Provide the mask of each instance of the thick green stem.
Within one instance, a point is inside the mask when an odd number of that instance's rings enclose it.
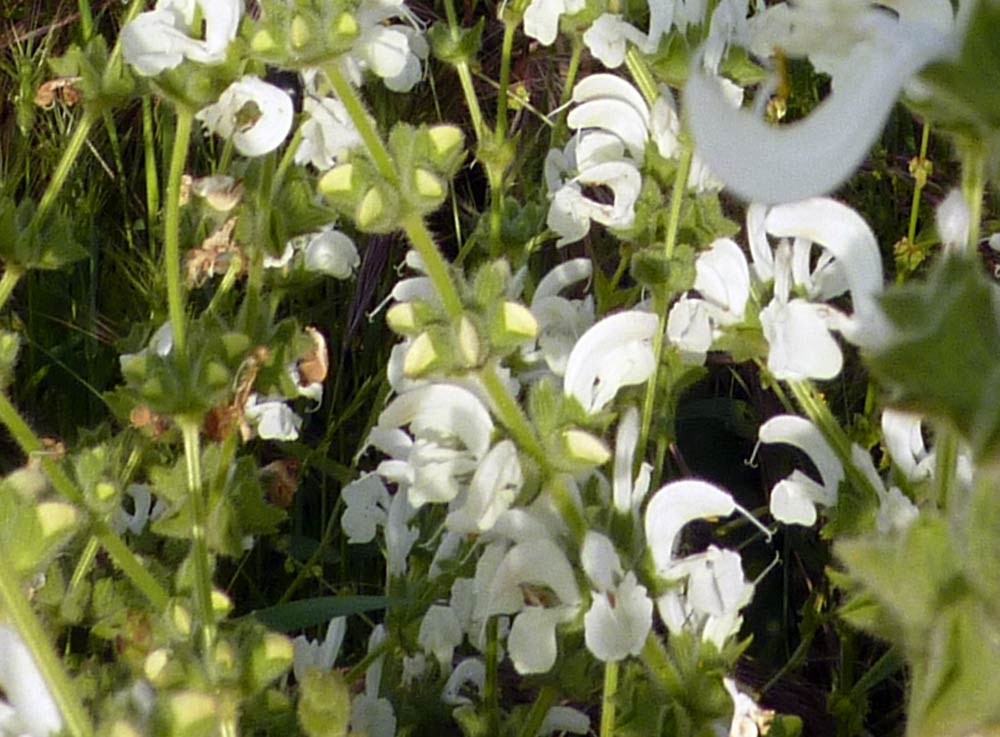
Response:
[[[13,626],[29,651],[35,664],[43,678],[65,723],[65,730],[73,737],[92,737],[93,728],[75,689],[61,662],[49,642],[46,634],[23,594],[13,568],[0,550],[0,609]]]
[[[653,371],[647,382],[644,397],[638,445],[635,457],[637,464],[645,457],[655,404],[659,369],[662,353],[669,307],[669,302],[665,295],[660,294],[653,297],[658,319],[658,327],[653,339],[653,350],[654,356]],[[671,259],[675,248],[683,200],[693,155],[693,147],[685,135],[682,139],[682,147],[672,191],[666,237],[664,243],[664,255],[667,260]],[[663,459],[658,457],[654,475],[659,478]]]
[[[505,17],[504,22],[504,35],[502,43],[497,111],[496,130],[497,139],[501,140],[506,133],[508,125],[507,115],[508,111],[508,98],[510,79],[512,53],[514,37],[518,23]]]
[[[390,153],[373,125],[363,103],[351,83],[345,78],[336,64],[328,64],[323,68],[336,94],[344,105],[350,117],[366,146],[380,174],[393,186],[398,186],[399,180]]]
[[[957,471],[958,449],[958,439],[954,431],[945,427],[939,427],[935,440],[935,467],[933,477],[933,491],[931,497],[940,509],[947,509],[951,490],[954,486]]]
[[[0,311],[5,306],[11,295],[14,289],[25,272],[12,264],[8,264],[5,271],[0,279]]]
[[[471,70],[467,60],[461,59],[454,63],[469,111],[477,141],[482,142],[485,134],[485,123],[472,80]],[[445,8],[451,36],[453,41],[459,41],[460,31],[457,16],[455,9],[454,0],[445,0]],[[502,93],[501,98],[506,96]]]
[[[454,282],[448,270],[447,264],[432,237],[420,213],[412,212],[402,217],[402,225],[412,245],[422,259],[428,275],[434,285],[448,316],[453,319],[459,318],[463,311],[461,300]]]
[[[486,365],[480,371],[480,379],[495,409],[500,420],[519,446],[533,457],[546,469],[548,465],[547,455],[532,426],[520,406],[510,394],[498,376],[493,365]]]
[[[93,523],[94,533],[114,563],[150,601],[159,612],[166,607],[168,595],[159,584],[143,566],[131,551],[103,520],[95,519]],[[42,442],[27,425],[4,393],[0,391],[0,421],[8,430],[26,455],[31,456],[44,450]],[[41,465],[56,491],[69,502],[81,508],[87,508],[82,493],[53,459],[42,458]]]
[[[180,422],[184,444],[189,499],[190,522],[195,580],[195,598],[198,614],[203,658],[210,673],[214,671],[213,662],[213,652],[216,633],[216,621],[211,598],[212,589],[211,570],[206,535],[207,518],[202,480],[201,467],[199,424],[191,419],[182,419]]]
[[[517,737],[536,737],[549,710],[556,700],[557,692],[554,686],[549,685],[545,685],[539,692],[529,711],[524,723]]]
[[[655,79],[654,79],[641,56],[639,50],[631,44],[626,53],[626,64],[630,73],[648,105],[652,106],[659,95]]]
[[[979,142],[968,143],[962,157],[962,191],[969,210],[969,221],[968,248],[970,253],[974,253],[979,241],[980,225],[982,214],[982,204],[985,186],[985,172],[986,156],[983,145]]]
[[[180,228],[180,195],[181,181],[187,157],[194,115],[190,108],[179,108],[167,185],[165,217],[164,218],[164,266],[166,270],[169,315],[173,334],[173,349],[182,359],[186,354],[186,318],[184,308],[184,299],[181,281]]]
[[[614,700],[618,684],[619,664],[616,660],[605,663],[605,668],[601,712],[600,737],[613,737],[615,724],[615,707]]]

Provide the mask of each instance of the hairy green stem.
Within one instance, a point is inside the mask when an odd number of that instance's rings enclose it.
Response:
[[[401,223],[412,245],[422,259],[428,275],[440,297],[446,313],[452,319],[460,318],[464,309],[455,284],[449,272],[447,263],[441,254],[421,215],[415,212],[410,212],[402,218]]]
[[[467,60],[463,59],[454,62],[472,122],[477,141],[482,142],[485,134],[485,124],[478,98],[473,85],[471,71]],[[455,9],[454,0],[445,0],[445,10],[451,36],[453,41],[459,41],[460,31],[457,16]],[[505,97],[505,91],[501,98]]]
[[[626,53],[625,61],[631,75],[648,105],[652,106],[659,94],[655,80],[651,74],[637,47],[630,45]]]
[[[333,63],[325,65],[324,70],[335,92],[343,104],[366,146],[380,174],[393,186],[398,186],[399,180],[390,153],[375,128],[361,99],[352,85],[344,76],[337,65]]]
[[[666,295],[658,294],[653,297],[658,319],[658,327],[653,339],[653,352],[654,356],[653,371],[647,382],[644,396],[640,428],[640,433],[635,460],[637,464],[644,459],[648,443],[656,397],[659,368],[661,360],[669,306],[669,302]],[[693,155],[693,147],[685,135],[682,139],[683,144],[672,190],[666,237],[664,243],[664,256],[668,261],[672,258],[676,243],[683,200]],[[662,457],[659,457],[655,465],[655,477],[659,479],[662,467]]]
[[[65,723],[65,730],[73,737],[92,737],[93,729],[88,716],[68,675],[49,642],[48,637],[23,594],[13,568],[0,549],[0,609],[9,620],[31,654],[33,660],[44,680]]]
[[[968,250],[973,254],[979,243],[980,225],[982,214],[982,204],[985,187],[985,179],[986,154],[983,144],[976,142],[967,144],[962,156],[962,192],[969,210]]]
[[[182,106],[178,111],[176,127],[168,176],[164,222],[164,266],[166,273],[169,318],[171,322],[173,337],[173,349],[182,360],[186,355],[186,321],[183,292],[181,282],[180,227],[180,197],[181,179],[184,171],[192,128],[194,113],[191,109]]]
[[[142,118],[144,165],[146,191],[147,225],[148,232],[153,232],[153,227],[160,205],[160,196],[158,170],[153,117],[152,98],[149,94],[142,97]]]
[[[519,446],[533,457],[545,468],[549,466],[547,455],[532,426],[521,407],[509,393],[497,374],[494,366],[490,364],[480,369],[480,378],[501,422],[505,426]]]
[[[951,428],[940,427],[935,438],[935,467],[932,479],[933,489],[931,497],[940,509],[947,509],[951,490],[954,486],[957,472],[958,448],[958,439],[955,432]]]
[[[923,126],[918,161],[918,172],[916,176],[909,221],[907,240],[911,245],[915,241],[920,202],[923,190],[926,184],[926,175],[923,170],[926,160],[926,156],[929,143],[929,137],[931,128],[930,124],[925,122]]]
[[[605,665],[602,699],[600,730],[600,737],[614,737],[615,717],[615,707],[614,700],[618,685],[619,665],[618,661],[609,661]]]
[[[501,140],[506,135],[508,124],[507,116],[508,112],[508,95],[510,82],[511,62],[514,36],[518,25],[517,21],[504,17],[504,34],[502,44],[497,108],[496,133],[497,139]]]
[[[209,673],[213,672],[213,651],[216,634],[216,620],[211,598],[212,590],[211,569],[207,544],[207,517],[202,480],[199,424],[189,417],[180,420],[184,445],[190,512],[190,523],[195,580],[195,600],[198,611],[202,654]]]

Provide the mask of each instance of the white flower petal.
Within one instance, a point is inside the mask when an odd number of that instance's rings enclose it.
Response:
[[[554,706],[548,710],[538,731],[536,737],[542,737],[557,732],[561,733],[565,732],[584,735],[589,734],[590,720],[588,716],[579,710],[564,706]]]
[[[299,436],[299,432],[302,422],[301,418],[288,406],[282,398],[266,398],[262,399],[256,394],[251,394],[244,407],[244,416],[249,423],[255,426],[258,436],[263,439],[270,439],[288,441],[296,440]]]
[[[441,696],[443,703],[453,706],[459,706],[473,703],[471,699],[462,694],[463,687],[472,686],[481,697],[485,684],[485,666],[482,660],[475,658],[466,658],[457,665],[448,678]]]
[[[659,323],[654,314],[637,311],[625,311],[606,317],[591,328],[580,338],[570,355],[564,379],[564,391],[568,395],[576,398],[588,413],[598,412],[615,396],[621,387],[646,382],[653,369],[651,341]]]
[[[930,477],[934,469],[935,455],[926,448],[922,433],[922,419],[920,415],[899,411],[888,408],[882,411],[881,424],[884,443],[893,462],[908,481],[918,482]]]
[[[464,635],[462,627],[452,607],[435,604],[429,607],[421,621],[418,636],[418,644],[428,654],[433,655],[444,672],[448,672],[451,667],[451,661],[455,648],[461,644]]]
[[[620,560],[613,542],[607,536],[589,529],[585,535],[580,554],[582,567],[596,590],[600,592],[612,591],[623,574]]]
[[[625,20],[618,14],[604,13],[592,23],[583,36],[584,43],[592,55],[608,68],[617,68],[624,62],[628,41],[640,47],[646,46],[647,36]]]
[[[645,535],[656,569],[661,575],[671,567],[679,533],[684,526],[693,520],[727,516],[737,510],[735,502],[727,492],[707,482],[695,480],[682,480],[665,485],[654,494],[647,507],[645,514]]]
[[[699,255],[696,261],[696,276],[694,287],[705,298],[723,309],[725,316],[724,322],[741,322],[744,316],[745,306],[750,294],[750,277],[747,262],[741,248],[729,238],[721,238],[714,241],[708,250]]]
[[[616,511],[623,514],[631,512],[634,508],[632,468],[639,435],[639,413],[635,407],[629,407],[619,421],[616,438],[613,483],[613,503]]]
[[[493,429],[493,423],[485,406],[474,394],[457,386],[442,384],[433,384],[419,387],[394,399],[379,416],[378,428],[389,429],[409,425],[415,436],[429,433],[439,436],[452,436],[460,439],[474,455],[481,458],[488,450]]]
[[[633,159],[639,164],[643,163],[645,146],[648,136],[647,121],[643,119],[642,113],[632,105],[622,100],[613,98],[602,98],[587,101],[574,107],[567,116],[567,125],[574,130],[595,128],[609,131],[619,137],[626,146]]]
[[[348,542],[352,544],[361,544],[370,542],[374,539],[378,525],[385,525],[388,519],[388,512],[390,497],[384,484],[377,474],[367,474],[344,487],[341,492],[346,507],[341,519],[341,527],[348,536]]]
[[[273,151],[284,141],[291,127],[294,112],[292,102],[287,92],[252,75],[247,75],[230,85],[223,93],[218,102],[199,111],[195,117],[201,121],[208,130],[225,138],[231,138],[237,150],[245,156],[259,156]]]
[[[509,654],[516,670],[523,675],[548,672],[554,664],[557,656],[556,626],[566,616],[562,610],[539,607],[527,607],[515,617],[507,640]]]
[[[672,307],[669,313],[666,328],[666,334],[671,343],[679,349],[683,360],[687,363],[699,365],[703,364],[713,339],[713,330],[708,307],[703,300],[681,297]]]
[[[446,519],[446,527],[451,531],[461,533],[480,533],[492,528],[500,516],[511,507],[524,482],[516,446],[509,440],[503,440],[493,447],[480,462],[470,482],[466,499],[458,509],[451,511]]]
[[[866,70],[851,80],[853,84],[838,84],[830,96],[803,120],[777,129],[745,111],[730,107],[717,83],[700,69],[701,63],[693,63],[685,94],[685,113],[700,156],[732,192],[748,200],[769,203],[796,201],[832,190],[855,171],[875,141],[906,80],[927,63],[952,51],[948,38],[912,24],[906,26],[872,16],[871,20],[879,29],[880,50],[875,60],[870,58],[871,50],[860,43],[844,64]]]
[[[549,297],[557,297],[561,291],[580,282],[590,280],[592,273],[592,264],[589,258],[575,258],[562,263],[551,269],[539,282],[532,297],[531,307],[533,311],[537,300]]]
[[[645,588],[637,583],[634,572],[629,571],[620,585],[612,592],[595,592],[592,598],[592,605],[584,617],[585,639],[586,646],[596,658],[604,662],[614,662],[640,653],[652,627],[652,617],[653,603],[648,596]]]
[[[560,15],[566,10],[564,0],[531,0],[526,9],[523,17],[524,33],[528,36],[537,40],[544,46],[552,45],[557,35]]]
[[[839,375],[842,365],[842,354],[836,341],[829,332],[823,308],[801,299],[796,299],[786,304],[776,299],[761,311],[759,318],[764,335],[769,345],[768,368],[776,378],[784,380],[809,378],[830,379]]]
[[[354,271],[360,264],[360,259],[355,245],[352,239],[344,233],[331,228],[318,233],[310,239],[305,249],[305,266],[307,270],[322,273],[338,279],[345,279],[351,276]]]
[[[62,716],[44,679],[26,646],[14,628],[7,624],[0,622],[0,687],[16,713],[18,721],[31,737],[48,737],[62,731],[64,726]]]
[[[641,93],[631,84],[621,77],[612,74],[598,73],[589,75],[575,84],[572,93],[572,101],[578,104],[592,100],[612,98],[625,102],[638,112],[643,121],[644,126],[648,128],[650,124],[650,114],[649,109]]]
[[[562,549],[552,539],[540,539],[517,544],[508,551],[495,572],[488,594],[488,615],[519,612],[524,605],[522,585],[527,584],[546,587],[554,593],[562,604],[575,605],[581,599],[572,567]]]

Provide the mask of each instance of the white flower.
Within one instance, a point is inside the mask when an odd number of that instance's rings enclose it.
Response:
[[[252,157],[266,154],[277,148],[285,139],[291,127],[294,113],[292,101],[287,92],[252,75],[247,75],[230,85],[222,94],[217,102],[200,110],[195,117],[203,123],[207,130],[224,138],[231,138],[237,150],[243,155]]]
[[[459,497],[457,507],[448,513],[445,524],[450,531],[460,533],[479,533],[491,529],[500,515],[511,507],[524,482],[516,446],[509,440],[503,440],[496,444],[483,458],[474,473],[464,498]]]
[[[326,274],[334,278],[343,279],[349,278],[361,263],[353,240],[342,232],[329,227],[310,236],[305,249],[305,266],[307,270]]]
[[[381,675],[385,656],[380,654],[369,666],[365,676],[365,692],[353,698],[350,721],[350,729],[352,733],[364,734],[368,737],[395,737],[397,722],[391,702],[379,696]],[[385,637],[384,627],[378,624],[369,637],[368,652],[372,653],[380,646]]]
[[[476,396],[467,390],[447,384],[428,384],[399,395],[381,414],[367,441],[391,457],[379,465],[378,474],[400,485],[415,509],[429,502],[449,502],[457,496],[488,450],[493,426],[488,410]],[[402,426],[409,426],[410,435],[401,430]]]
[[[485,666],[482,660],[477,658],[466,658],[461,661],[450,674],[443,689],[441,698],[444,703],[451,706],[459,706],[473,703],[472,699],[462,694],[463,688],[470,686],[481,696],[485,685]]]
[[[946,251],[963,253],[967,250],[970,230],[970,214],[968,205],[960,189],[956,188],[951,190],[935,210],[935,222],[942,245]]]
[[[565,262],[553,268],[539,283],[532,297],[530,309],[538,324],[538,350],[549,369],[558,376],[564,375],[569,355],[576,342],[594,323],[594,303],[591,294],[580,300],[570,299],[560,296],[560,292],[576,284],[590,279],[592,272],[591,260],[585,258],[577,258]],[[534,359],[534,354],[528,354],[529,361]]]
[[[542,45],[547,46],[553,43],[558,32],[559,19],[562,14],[574,14],[582,10],[585,4],[584,0],[531,0],[525,10],[523,19],[524,31],[526,35],[539,41]]]
[[[686,631],[698,634],[703,641],[711,642],[721,650],[728,638],[738,633],[742,622],[740,612],[752,599],[754,587],[744,576],[740,556],[732,551],[710,546],[706,551],[676,561],[667,572],[666,579],[679,583],[657,599],[657,609],[668,630],[674,634]]]
[[[302,684],[307,670],[312,669],[327,671],[333,667],[340,650],[346,631],[346,617],[334,617],[329,623],[323,642],[310,640],[303,635],[297,636],[293,641],[293,672],[297,681]]]
[[[776,484],[771,493],[770,510],[774,518],[787,524],[797,524],[809,526],[815,523],[817,516],[816,506],[833,507],[837,502],[840,484],[844,479],[844,470],[836,455],[818,428],[806,419],[792,415],[779,415],[770,419],[760,427],[759,436],[761,443],[786,443],[798,448],[806,454],[819,473],[822,483],[817,482],[798,470]]]
[[[733,715],[728,733],[728,737],[756,737],[767,734],[774,717],[774,711],[763,709],[748,695],[739,691],[734,680],[728,677],[723,679],[723,685],[733,703]]]
[[[694,480],[684,480],[667,484],[654,493],[645,511],[644,526],[647,546],[651,554],[656,572],[662,576],[667,575],[675,564],[675,554],[681,529],[693,520],[727,516],[740,509],[728,493],[707,482]]]
[[[647,595],[646,588],[638,584],[634,572],[623,573],[620,560],[611,540],[600,533],[587,531],[581,550],[581,563],[593,587],[591,606],[584,617],[585,641],[588,648],[595,657],[605,662],[619,661],[630,655],[636,656],[640,653],[652,626],[653,603]]]
[[[632,310],[617,313],[604,318],[588,330],[577,342],[568,359],[564,379],[564,391],[566,395],[576,398],[588,413],[599,412],[614,398],[621,387],[644,383],[655,369],[651,343],[658,326],[658,320],[654,314]]]
[[[434,656],[443,672],[450,672],[451,664],[454,649],[460,645],[463,639],[463,630],[455,611],[449,606],[434,604],[429,607],[422,618],[418,634],[418,643],[425,652]]]
[[[540,539],[517,544],[508,550],[494,573],[486,599],[486,615],[501,614],[516,614],[508,638],[508,650],[513,663],[519,673],[524,674],[548,672],[554,664],[557,655],[556,626],[574,616],[581,598],[571,566],[562,549],[552,539]],[[544,587],[547,591],[538,588],[537,604],[525,605],[525,589],[536,591],[535,587]]]
[[[574,708],[563,706],[555,706],[549,708],[535,737],[542,737],[556,732],[586,735],[590,733],[590,719],[586,714]]]
[[[407,494],[398,491],[392,497],[384,530],[386,543],[387,572],[389,576],[404,576],[408,570],[407,561],[409,553],[419,536],[419,529],[408,525],[415,515],[416,511],[409,501]]]
[[[755,49],[765,55],[778,47],[791,56],[808,54],[813,63],[833,76],[833,93],[803,120],[781,127],[772,127],[749,112],[730,108],[718,84],[694,62],[684,96],[686,116],[699,153],[732,192],[748,200],[771,203],[794,201],[831,191],[857,168],[879,133],[902,88],[924,65],[954,52],[957,39],[932,24],[903,16],[896,20],[867,3],[851,3],[816,0],[791,6],[782,4],[769,9],[755,25]],[[932,4],[951,7],[947,0],[928,0]]]
[[[235,38],[243,11],[243,0],[158,0],[155,10],[140,14],[122,29],[121,38],[123,57],[141,76],[154,76],[179,65],[186,58],[202,64],[216,64],[224,61],[228,45]],[[198,38],[193,26],[196,12],[200,13],[205,38]]]
[[[615,510],[622,514],[634,515],[638,512],[648,492],[651,480],[652,466],[644,461],[640,464],[640,468],[633,485],[632,471],[635,451],[638,443],[639,429],[639,413],[635,407],[629,407],[623,414],[619,421],[615,446],[614,474],[612,481],[612,497]]]
[[[674,303],[668,315],[666,333],[670,343],[679,349],[682,360],[687,363],[699,365],[704,363],[708,351],[711,347],[715,332],[706,302],[700,299],[683,296]]]
[[[298,438],[302,420],[285,402],[283,398],[277,397],[270,397],[262,398],[255,393],[249,396],[244,406],[244,416],[247,421],[256,428],[257,435],[263,439],[290,441]]]
[[[5,733],[26,737],[49,737],[61,732],[64,727],[63,718],[45,681],[26,646],[15,629],[6,623],[0,623],[0,686],[8,702],[0,701],[0,725]]]
[[[362,145],[362,139],[342,102],[334,97],[319,98],[307,96],[302,106],[309,117],[302,125],[301,142],[294,155],[294,162],[301,165],[309,163],[322,172],[331,168],[346,156],[351,149]]]
[[[922,432],[922,417],[918,415],[887,408],[882,411],[881,424],[885,446],[896,467],[909,482],[918,482],[931,477],[937,456],[926,448]]]
[[[584,43],[593,56],[609,68],[617,68],[624,62],[628,41],[639,47],[644,47],[648,37],[617,14],[604,13],[590,26],[583,36]]]
[[[347,535],[349,544],[362,544],[370,542],[374,539],[378,525],[385,526],[388,520],[388,511],[390,503],[390,497],[384,484],[377,474],[368,474],[352,482],[342,489],[341,495],[346,507],[341,519],[341,527]]]
[[[136,535],[141,534],[149,520],[156,520],[166,511],[167,507],[163,500],[157,499],[154,506],[151,489],[148,485],[134,483],[125,488],[125,494],[133,499],[133,510],[130,514],[124,507],[119,507],[114,511],[110,523],[114,530],[120,534],[126,530]]]
[[[381,78],[389,89],[398,92],[408,92],[420,79],[422,74],[421,63],[428,56],[429,48],[418,27],[418,21],[402,0],[363,0],[353,15],[359,27],[359,33],[353,44],[350,55],[345,57],[348,72],[357,85],[361,83],[361,72],[370,71]],[[392,24],[385,22],[395,18],[403,19],[406,24]]]

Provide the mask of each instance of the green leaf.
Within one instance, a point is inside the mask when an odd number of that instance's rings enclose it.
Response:
[[[893,404],[949,421],[968,442],[977,460],[994,456],[1000,447],[1000,407],[995,400],[1000,390],[1000,288],[989,281],[975,260],[947,256],[934,267],[925,283],[899,286],[887,292],[882,301],[882,306],[897,333],[887,347],[868,356],[868,363],[873,374],[888,390]]]
[[[290,602],[254,611],[251,616],[275,631],[292,631],[323,624],[338,616],[345,616],[388,608],[389,602],[388,597],[382,596],[328,596]]]

